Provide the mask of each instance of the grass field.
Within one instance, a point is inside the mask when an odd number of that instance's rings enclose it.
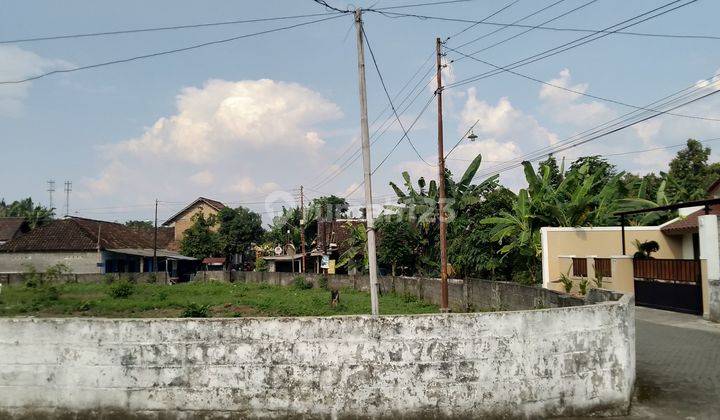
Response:
[[[3,286],[0,293],[0,316],[31,316],[136,317],[231,317],[254,316],[294,316],[366,314],[370,313],[370,298],[368,293],[347,289],[340,289],[340,304],[335,308],[330,307],[330,292],[324,289],[299,286],[278,286],[263,284],[206,282],[171,285],[135,284],[123,280],[112,284],[68,284],[28,286],[24,285]],[[380,297],[381,314],[413,314],[438,312],[438,307],[418,300],[414,297],[386,294]]]

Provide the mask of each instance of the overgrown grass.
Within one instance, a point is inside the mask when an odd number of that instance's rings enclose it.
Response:
[[[29,288],[23,285],[3,286],[0,298],[0,316],[87,316],[110,317],[165,317],[198,316],[197,308],[208,308],[206,316],[219,317],[265,316],[300,316],[370,314],[370,298],[368,293],[341,288],[340,303],[335,309],[330,306],[330,292],[321,288],[302,289],[264,284],[241,283],[195,282],[175,285],[145,284],[133,284],[130,295],[117,297],[116,286],[105,284],[61,284],[50,286]],[[380,299],[381,314],[413,314],[438,312],[438,306],[395,294],[384,294]]]

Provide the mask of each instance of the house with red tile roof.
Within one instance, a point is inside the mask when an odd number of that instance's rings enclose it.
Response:
[[[26,271],[31,267],[40,272],[57,263],[65,263],[75,274],[92,273],[131,273],[154,271],[153,266],[154,254],[158,261],[158,271],[166,271],[172,277],[179,277],[183,272],[194,268],[195,260],[168,249],[169,245],[174,241],[174,230],[171,226],[158,228],[156,244],[154,229],[140,229],[128,227],[123,224],[77,217],[69,217],[56,220],[10,240],[0,246],[0,272],[9,273]]]

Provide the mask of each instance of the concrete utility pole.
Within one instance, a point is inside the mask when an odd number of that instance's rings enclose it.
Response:
[[[304,199],[304,192],[302,184],[300,187],[300,209],[301,213],[300,218],[300,230],[301,244],[302,262],[301,273],[306,273],[306,256],[305,235],[304,231],[305,227],[305,222]]]
[[[367,98],[366,89],[363,33],[362,24],[362,11],[358,7],[355,12],[355,23],[357,35],[357,45],[359,80],[359,94],[361,113],[361,131],[365,194],[366,210],[367,241],[371,298],[371,311],[372,315],[379,315],[376,248],[372,196],[370,151],[368,119],[367,112]]]
[[[446,199],[445,172],[445,163],[443,139],[442,86],[442,43],[440,38],[436,38],[437,83],[438,124],[438,182],[439,204],[440,240],[441,274],[441,312],[449,312],[448,296],[447,251],[447,215],[445,211]]]
[[[157,274],[158,270],[157,257],[157,244],[158,222],[158,216],[157,218],[158,210],[158,201],[156,198],[155,203],[154,228],[154,237],[153,260],[153,272]]]

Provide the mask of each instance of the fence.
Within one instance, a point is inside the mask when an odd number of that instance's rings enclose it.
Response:
[[[701,273],[701,264],[700,260],[664,259],[635,259],[633,262],[633,274],[635,278],[663,280],[677,282],[688,282],[695,283],[700,279]]]

